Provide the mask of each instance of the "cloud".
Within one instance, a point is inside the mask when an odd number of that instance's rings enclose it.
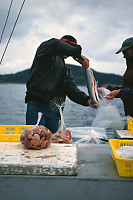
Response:
[[[0,73],[14,73],[21,69],[29,68],[32,62],[36,49],[41,42],[52,37],[60,38],[63,34],[69,34],[74,35],[77,39],[79,44],[81,44],[83,54],[93,61],[95,68],[97,71],[122,74],[123,72],[120,66],[125,66],[124,60],[122,59],[122,55],[115,55],[115,53],[120,47],[123,41],[128,37],[133,36],[132,34],[133,20],[132,22],[133,14],[132,15],[133,0],[127,0],[126,1],[116,0],[109,1],[103,0],[72,0],[54,0],[46,1],[39,0],[37,1],[26,1],[14,32],[2,63],[0,67]],[[14,1],[7,26],[2,41],[0,54],[1,56],[14,24],[23,0],[18,1]],[[2,0],[0,11],[0,30],[2,30],[6,17],[9,8],[10,0]]]

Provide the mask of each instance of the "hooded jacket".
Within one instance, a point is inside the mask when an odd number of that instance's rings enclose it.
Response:
[[[74,58],[79,58],[81,54],[81,46],[79,45],[73,46],[65,42],[58,39],[53,38],[51,39],[46,41],[42,43],[41,43],[36,52],[31,68],[29,78],[27,82],[27,90],[25,99],[25,103],[29,102],[30,101],[35,101],[39,103],[44,104],[49,106],[51,101],[56,98],[63,98],[65,102],[66,95],[73,101],[84,106],[88,106],[87,100],[88,101],[89,100],[89,96],[88,96],[78,88],[75,84],[75,82],[70,69],[66,66],[64,60],[64,56],[71,56]]]

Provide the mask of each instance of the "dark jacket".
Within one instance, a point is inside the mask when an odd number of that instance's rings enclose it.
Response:
[[[123,80],[122,89],[120,91],[119,95],[123,102],[124,106],[125,114],[126,116],[129,115],[132,117],[133,117],[133,57],[131,57],[126,59],[127,68],[124,75],[123,76]]]
[[[127,68],[123,76],[123,81],[122,86],[121,88],[117,88],[117,87],[115,88],[110,86],[107,88],[111,90],[111,91],[115,89],[120,89],[119,95],[117,97],[122,99],[124,106],[125,114],[126,116],[129,115],[132,117],[133,117],[133,57],[129,57],[131,58],[126,58],[126,62]]]
[[[81,46],[77,45],[74,47],[63,41],[54,38],[44,42],[38,47],[33,63],[31,67],[30,74],[29,78],[27,82],[27,89],[25,101],[26,103],[30,101],[35,101],[46,105],[50,105],[50,103],[54,98],[59,97],[66,98],[66,94],[73,102],[86,106],[88,106],[87,102],[89,98],[85,93],[78,89],[78,88],[75,84],[75,82],[71,73],[70,69],[66,67],[63,57],[66,56],[71,56],[75,58],[76,58],[80,57],[81,53]]]

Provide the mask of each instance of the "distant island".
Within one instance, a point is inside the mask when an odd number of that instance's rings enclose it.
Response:
[[[122,76],[114,74],[105,73],[101,73],[96,71],[92,69],[93,71],[94,76],[96,80],[97,82],[98,80],[98,85],[99,87],[103,86],[112,85],[116,85],[118,86],[122,84]],[[28,70],[25,70],[18,72],[14,74],[0,75],[0,83],[21,83],[25,84],[27,82],[30,70],[31,69],[26,69]],[[81,66],[68,64],[67,65],[71,70],[74,77],[75,81],[77,85],[86,85],[86,78],[84,70],[80,67]]]

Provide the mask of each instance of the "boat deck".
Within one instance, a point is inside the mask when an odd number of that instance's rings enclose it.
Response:
[[[77,157],[78,165],[78,171],[77,175],[69,176],[48,176],[24,175],[0,175],[0,194],[1,200],[8,200],[6,199],[15,200],[31,200],[35,199],[42,200],[46,199],[51,200],[55,199],[62,200],[82,200],[80,199],[86,200],[90,199],[91,200],[115,200],[113,199],[120,200],[131,200],[133,195],[133,178],[127,178],[119,176],[113,160],[111,156],[111,149],[109,143],[104,144],[82,144],[78,145],[78,159]]]

